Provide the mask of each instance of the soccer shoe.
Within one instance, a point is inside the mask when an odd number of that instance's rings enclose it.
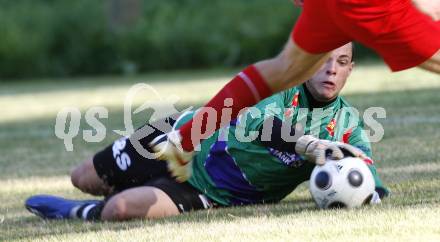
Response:
[[[28,198],[25,202],[25,206],[27,210],[36,215],[44,219],[63,219],[76,218],[74,210],[78,208],[82,205],[90,203],[91,204],[100,202],[96,200],[70,200],[55,196],[47,195],[37,195]]]
[[[183,182],[189,179],[192,173],[192,164],[193,152],[185,152],[181,146],[181,137],[179,131],[172,131],[166,134],[161,135],[154,139],[150,144],[152,148],[156,155],[157,159],[166,161],[168,165],[168,169],[178,182]]]

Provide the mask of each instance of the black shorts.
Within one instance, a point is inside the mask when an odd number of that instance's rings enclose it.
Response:
[[[176,205],[180,212],[209,208],[212,204],[208,198],[202,193],[186,182],[180,183],[173,179],[168,171],[166,162],[143,156],[136,150],[132,143],[131,138],[136,135],[144,128],[148,128],[151,132],[147,135],[143,136],[139,141],[143,148],[152,153],[152,151],[148,144],[155,138],[160,135],[170,131],[162,128],[160,130],[154,125],[147,124],[136,131],[134,135],[130,138],[124,137],[115,141],[115,142],[96,154],[93,158],[94,167],[98,175],[105,183],[114,188],[115,192],[135,187],[144,186],[152,186],[160,189],[168,195]],[[166,121],[170,128],[175,121],[169,118]]]

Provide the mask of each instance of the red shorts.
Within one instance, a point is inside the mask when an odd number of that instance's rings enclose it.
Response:
[[[305,0],[303,12],[299,18],[292,33],[295,43],[300,47],[310,53],[322,53],[331,51],[351,41],[357,41],[371,48],[380,54],[393,71],[398,71],[417,66],[430,58],[440,49],[440,22],[435,22],[429,17],[420,12],[412,5],[411,0]]]

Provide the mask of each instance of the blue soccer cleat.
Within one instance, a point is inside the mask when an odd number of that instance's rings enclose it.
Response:
[[[71,200],[60,197],[48,195],[37,195],[29,198],[25,201],[25,206],[27,210],[36,215],[44,219],[66,219],[75,218],[75,214],[71,209],[78,208],[82,205],[89,204],[95,204],[99,202],[98,200]]]

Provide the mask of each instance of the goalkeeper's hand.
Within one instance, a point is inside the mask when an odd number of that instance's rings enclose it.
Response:
[[[340,142],[331,142],[335,145],[341,150],[344,155],[343,157],[347,157],[347,156],[360,158],[361,159],[365,161],[365,160],[369,160],[369,157],[360,149],[352,145],[346,143]]]
[[[340,149],[335,144],[330,141],[316,138],[310,135],[304,135],[299,138],[296,143],[295,147],[295,151],[299,154],[303,156],[310,162],[312,162],[318,165],[324,165],[327,157],[334,159],[342,159],[344,155]]]
[[[334,142],[326,140],[316,138],[310,135],[304,135],[297,140],[295,147],[295,151],[299,154],[303,156],[309,161],[319,165],[325,164],[327,158],[338,160],[343,158],[347,156],[357,157],[362,159],[366,159],[367,157],[361,150],[351,145],[340,142]]]
[[[180,145],[181,137],[178,131],[172,131],[170,132],[159,136],[150,143],[150,145],[155,153],[157,159],[166,161],[168,169],[172,176],[179,182],[184,182],[189,179],[192,174],[192,164],[193,152],[185,152]]]
[[[376,191],[374,191],[371,198],[370,203],[370,204],[374,205],[375,204],[379,204],[381,203],[381,199],[379,193]]]

